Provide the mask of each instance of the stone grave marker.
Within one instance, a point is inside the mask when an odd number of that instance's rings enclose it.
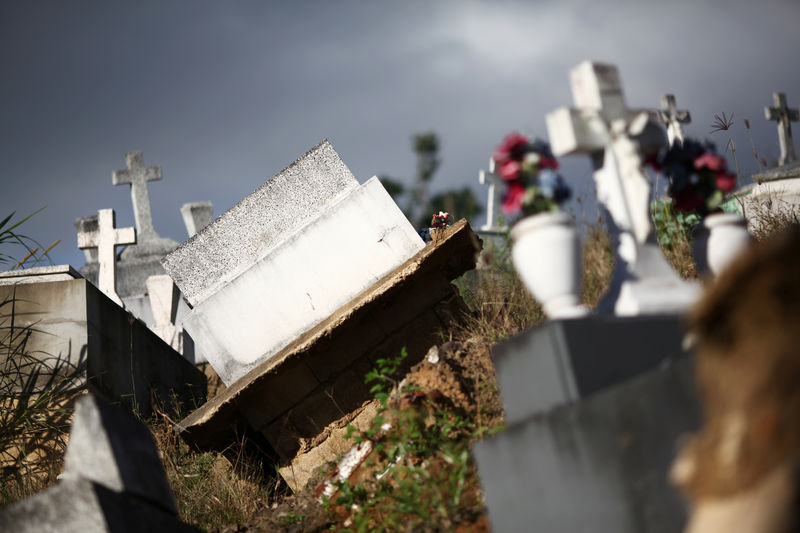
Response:
[[[79,399],[76,403],[75,413],[64,463],[64,470],[56,485],[21,502],[0,511],[0,530],[26,532],[131,532],[152,533],[162,531],[195,532],[199,530],[180,521],[170,487],[153,438],[146,426],[127,413],[109,405],[99,398],[90,394]]]
[[[211,202],[194,202],[185,204],[181,208],[181,212],[189,237],[193,236],[213,221],[213,206]]]
[[[97,215],[97,230],[86,233],[78,233],[78,247],[82,249],[92,248],[97,250],[99,268],[98,279],[98,288],[119,305],[124,306],[122,301],[116,292],[116,263],[115,250],[118,245],[135,244],[137,239],[135,228],[115,228],[115,212],[111,209],[100,209]]]
[[[147,294],[151,307],[153,318],[153,323],[150,327],[157,335],[190,362],[199,362],[195,360],[192,338],[184,333],[182,327],[176,325],[177,313],[180,301],[180,293],[171,278],[166,275],[150,276],[147,280]]]
[[[495,173],[495,163],[493,159],[490,159],[488,171],[481,170],[479,174],[479,182],[484,185],[488,185],[487,195],[487,218],[486,222],[479,230],[489,232],[505,232],[508,228],[503,224],[498,224],[498,218],[501,212],[501,200],[504,183],[501,177]]]
[[[678,110],[677,107],[675,96],[671,94],[663,94],[661,97],[661,109],[658,115],[667,128],[668,142],[671,147],[677,141],[682,145],[685,138],[682,125],[691,123],[691,117],[688,110]]]
[[[98,227],[98,219],[97,215],[91,215],[86,217],[81,217],[75,220],[74,225],[77,234],[84,233],[91,233],[97,231]],[[97,248],[87,248],[83,250],[86,263],[96,265],[98,260],[97,252]]]
[[[229,385],[272,356],[424,247],[424,243],[376,178],[360,185],[328,142],[324,141],[263,185],[163,259],[162,264],[193,308],[182,323],[223,381]]]
[[[643,165],[645,155],[656,151],[666,144],[663,128],[655,122],[649,112],[630,109],[626,105],[618,72],[615,66],[586,61],[571,70],[570,79],[576,108],[561,107],[547,115],[547,126],[554,155],[585,154],[591,156],[599,204],[607,221],[614,246],[616,263],[609,290],[598,306],[599,311],[627,315],[682,311],[697,298],[698,286],[681,280],[669,265],[657,243],[649,212],[650,188]]]
[[[765,107],[765,116],[768,120],[772,120],[777,122],[778,135],[780,147],[780,158],[778,163],[780,167],[796,160],[791,130],[791,122],[797,122],[800,118],[800,114],[797,109],[788,107],[785,93],[774,92],[773,97],[774,107]]]

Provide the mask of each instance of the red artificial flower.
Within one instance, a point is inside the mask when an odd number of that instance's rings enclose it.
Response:
[[[736,179],[735,175],[725,172],[718,172],[716,176],[716,184],[717,188],[725,192],[731,192],[736,186]]]
[[[694,160],[694,167],[699,170],[704,168],[715,172],[724,172],[727,167],[724,158],[710,152],[705,152]]]
[[[507,215],[512,215],[518,212],[522,209],[523,199],[525,192],[525,187],[518,181],[511,181],[506,184],[506,188],[502,203],[503,212]]]
[[[518,179],[521,170],[521,166],[519,162],[512,160],[506,160],[505,162],[501,163],[498,170],[499,174],[505,182],[512,181]]]
[[[508,135],[497,149],[493,156],[496,163],[502,163],[507,161],[512,158],[518,160],[520,157],[525,146],[529,144],[528,138],[520,133],[515,132]]]

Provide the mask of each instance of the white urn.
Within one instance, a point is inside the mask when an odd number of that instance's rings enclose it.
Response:
[[[511,230],[510,235],[513,242],[512,251],[512,262],[522,281],[537,300],[541,303],[546,314],[552,319],[573,318],[586,315],[588,311],[585,307],[580,305],[581,255],[580,240],[570,216],[561,212],[551,212],[527,217],[517,222]]]
[[[697,237],[693,249],[693,254],[699,271],[717,276],[723,271],[745,250],[752,244],[752,238],[747,230],[746,220],[741,215],[733,213],[714,213],[706,217],[703,221],[703,229]]]

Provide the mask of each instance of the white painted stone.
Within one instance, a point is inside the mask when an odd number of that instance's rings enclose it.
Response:
[[[586,62],[574,68],[569,74],[576,108],[560,108],[547,115],[547,124],[551,145],[555,155],[586,153],[592,158],[598,199],[607,221],[616,250],[616,265],[608,293],[598,306],[598,310],[623,315],[650,314],[683,311],[699,296],[699,286],[682,281],[665,259],[656,241],[649,213],[650,186],[643,167],[644,154],[655,151],[666,144],[663,128],[655,120],[653,113],[627,109],[616,66]]]
[[[55,266],[49,266],[37,267],[0,272],[0,285],[5,285],[35,283],[57,281],[62,281],[83,278],[80,274],[69,265],[59,265]]]
[[[185,204],[181,208],[181,212],[189,237],[193,236],[211,223],[213,219],[213,206],[211,202],[194,202]]]
[[[165,270],[172,277],[189,303],[194,306],[215,293],[268,254],[299,228],[318,217],[331,205],[358,186],[358,182],[329,143],[325,140],[245,198],[161,260]],[[372,221],[362,220],[359,224],[368,225]]]
[[[484,185],[488,185],[487,210],[487,218],[486,222],[480,229],[483,231],[508,231],[506,224],[499,224],[498,221],[501,211],[501,200],[504,183],[501,177],[495,173],[495,161],[490,158],[489,171],[480,170],[479,177],[479,182]]]
[[[115,228],[115,214],[113,209],[103,209],[98,211],[98,231],[78,234],[78,248],[97,248],[99,267],[98,288],[119,305],[123,306],[122,301],[116,292],[115,287],[116,268],[115,251],[117,245],[136,244],[136,231],[133,227],[125,228]]]
[[[377,178],[373,177],[364,184],[351,189],[314,219],[282,236],[282,240],[224,287],[198,303],[183,324],[225,383],[230,384],[273,355],[421,250],[426,246]]]
[[[660,118],[667,128],[668,141],[670,146],[674,145],[676,141],[682,145],[685,137],[682,127],[683,124],[687,124],[691,122],[691,117],[689,111],[685,110],[678,110],[674,95],[670,94],[664,94],[661,98],[661,111],[658,113]]]
[[[779,167],[796,160],[791,130],[791,122],[797,122],[800,118],[800,113],[797,109],[789,108],[787,104],[786,94],[777,92],[772,94],[775,107],[765,107],[765,117],[769,120],[773,120],[777,122],[780,150]]]

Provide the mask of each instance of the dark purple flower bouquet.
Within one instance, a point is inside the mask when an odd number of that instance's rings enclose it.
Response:
[[[676,211],[686,213],[697,213],[700,217],[719,210],[724,201],[724,193],[731,192],[736,186],[736,176],[728,171],[726,160],[715,152],[713,145],[701,143],[687,138],[682,145],[678,143],[663,151],[654,159],[648,161],[656,170],[664,173],[669,179],[668,193],[671,198]]]

